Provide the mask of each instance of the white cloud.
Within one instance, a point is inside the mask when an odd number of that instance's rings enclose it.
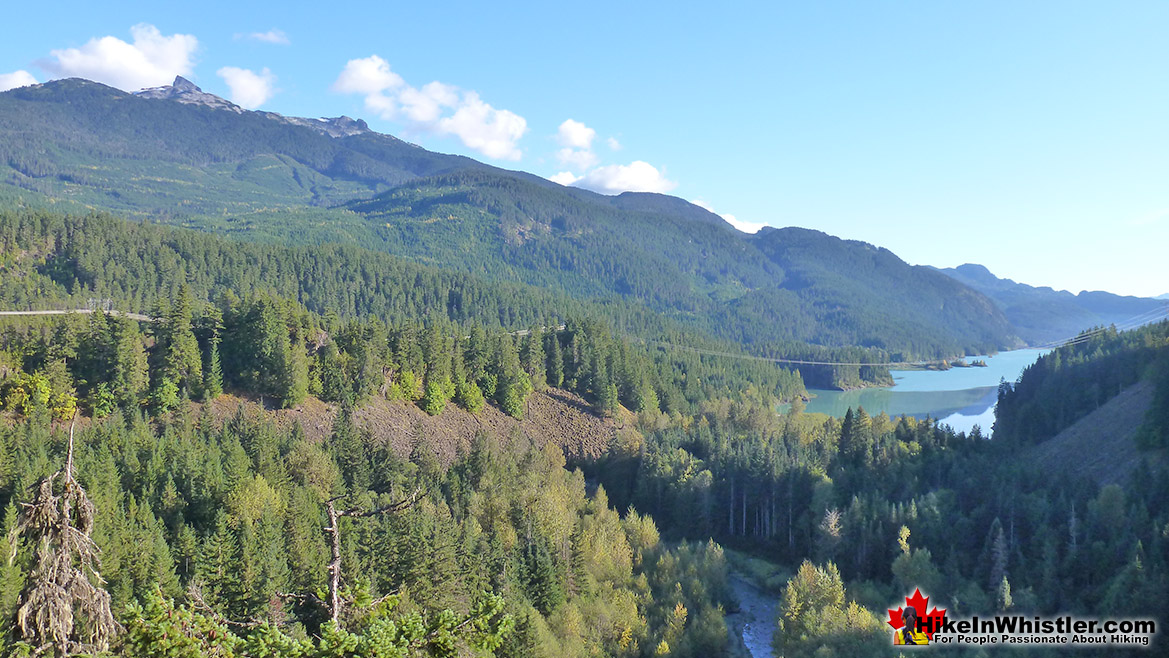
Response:
[[[557,141],[563,147],[556,154],[556,158],[562,165],[570,168],[574,171],[585,171],[598,164],[599,159],[591,149],[591,145],[596,135],[596,131],[583,123],[572,119],[567,119],[558,127]]]
[[[366,58],[349,60],[332,87],[335,92],[362,95],[366,107],[384,119],[399,121],[414,129],[458,137],[465,146],[494,159],[519,160],[523,155],[517,144],[527,130],[527,121],[514,112],[498,109],[483,101],[477,93],[436,81],[417,88],[407,84],[382,57],[374,55]]]
[[[291,43],[286,33],[279,29],[274,28],[266,32],[255,32],[245,35],[236,35],[236,39],[244,38],[265,43],[279,45],[288,45]]]
[[[272,75],[269,69],[265,68],[258,74],[250,70],[234,67],[224,67],[217,70],[217,75],[224,79],[230,90],[230,100],[246,109],[256,109],[269,100],[274,94],[276,77]]]
[[[548,180],[566,186],[571,185],[581,178],[568,171],[560,172],[552,176],[548,177]]]
[[[559,126],[558,133],[558,140],[561,145],[566,147],[590,150],[592,141],[595,137],[596,131],[581,122],[576,121],[572,119],[567,119]]]
[[[81,77],[111,85],[127,91],[133,91],[146,87],[170,84],[177,75],[189,75],[193,69],[193,58],[198,46],[198,40],[193,35],[177,34],[164,37],[155,26],[143,23],[130,28],[133,44],[111,36],[92,39],[82,47],[54,50],[50,52],[51,58],[39,63],[43,68],[60,77]]]
[[[569,148],[562,148],[556,154],[557,160],[563,165],[571,168],[575,171],[584,171],[598,164],[599,158],[590,150],[580,150]]]
[[[606,141],[609,148],[613,151],[618,151],[622,149],[622,145],[620,143],[617,139],[613,137],[609,137]]]
[[[527,127],[525,118],[506,110],[497,110],[481,100],[476,92],[465,92],[458,108],[452,116],[441,119],[437,124],[440,131],[458,136],[466,146],[495,159],[518,160],[523,156],[516,144],[526,131]]]
[[[388,62],[376,55],[366,58],[350,60],[332,86],[333,90],[341,93],[374,94],[396,89],[404,85],[403,79],[391,70]]]
[[[610,165],[593,169],[573,184],[577,186],[606,194],[616,194],[627,191],[664,193],[672,190],[677,186],[676,182],[668,180],[661,171],[644,161],[635,161],[627,165]]]
[[[400,92],[398,100],[401,104],[401,109],[408,118],[414,121],[424,123],[433,123],[440,118],[445,108],[453,108],[459,103],[458,88],[435,81],[423,86],[420,90],[412,87],[406,87]]]
[[[398,106],[395,99],[382,93],[379,92],[366,95],[364,103],[367,109],[386,119],[391,119],[397,116],[398,110]]]
[[[767,224],[759,223],[753,223],[738,220],[734,215],[728,214],[719,215],[733,227],[738,230],[745,233],[752,234],[759,232]]]
[[[18,70],[14,72],[5,74],[0,74],[0,92],[20,87],[37,84],[37,80],[28,72],[24,70]]]
[[[710,212],[718,215],[726,221],[733,227],[742,232],[751,234],[756,233],[767,225],[760,223],[754,223],[739,221],[734,215],[717,213],[709,203],[699,199],[693,199],[691,203],[705,209]]]

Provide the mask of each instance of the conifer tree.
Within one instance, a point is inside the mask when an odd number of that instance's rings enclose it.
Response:
[[[525,544],[523,557],[524,580],[527,594],[535,607],[544,615],[548,615],[563,603],[565,599],[564,591],[554,560],[542,538],[536,537]]]
[[[114,346],[115,357],[110,376],[110,389],[118,404],[126,408],[131,408],[137,405],[149,382],[147,356],[137,324],[128,318],[118,317],[109,323],[110,341]]]
[[[557,333],[553,331],[548,333],[547,368],[546,380],[550,386],[558,388],[564,386],[564,364],[562,351]]]
[[[207,362],[204,373],[202,396],[205,400],[213,400],[223,394],[223,380],[222,369],[219,352],[219,342],[218,338],[209,344],[207,352]]]
[[[190,292],[187,286],[183,284],[176,299],[170,308],[162,335],[163,362],[162,374],[169,379],[178,387],[180,396],[187,397],[197,395],[202,384],[202,361],[197,342],[192,330],[192,301]]]
[[[308,392],[308,361],[303,342],[299,334],[293,342],[285,341],[281,347],[280,358],[277,365],[279,381],[277,394],[285,408],[295,407],[303,402]]]
[[[517,419],[522,420],[524,413],[524,400],[521,394],[521,389],[517,382],[510,382],[501,385],[497,391],[497,401],[502,411],[510,416]],[[502,391],[502,395],[498,394]]]
[[[88,394],[102,382],[107,380],[115,365],[116,347],[111,342],[111,324],[106,314],[99,310],[89,316],[86,326],[79,337],[78,357],[72,368],[78,380],[78,386],[83,394]]]
[[[1005,612],[1012,608],[1014,604],[1011,594],[1011,590],[1010,583],[1004,574],[997,588],[996,595],[996,611]]]
[[[365,449],[365,444],[352,418],[352,410],[343,406],[335,419],[330,440],[330,446],[347,485],[352,490],[362,490],[369,485],[369,464]]]
[[[592,378],[592,386],[594,393],[594,409],[597,414],[606,417],[612,417],[616,414],[618,407],[618,396],[616,384],[612,380],[603,361],[598,359],[595,372]]]
[[[540,655],[541,648],[539,635],[536,626],[535,615],[531,610],[517,616],[514,630],[504,641],[496,653],[497,658],[527,658]]]
[[[660,410],[658,395],[646,376],[642,375],[638,380],[638,383],[634,389],[634,408],[639,412],[655,412]]]
[[[591,592],[590,576],[588,572],[585,553],[585,546],[586,540],[582,523],[578,520],[575,524],[570,539],[570,561],[568,571],[568,581],[566,589],[568,596],[588,596]]]
[[[539,391],[545,388],[547,375],[546,358],[544,350],[543,330],[539,327],[533,325],[524,338],[520,355],[523,368],[530,378],[533,389]]]
[[[200,326],[206,354],[203,372],[203,378],[202,397],[206,400],[213,400],[223,393],[223,375],[219,348],[222,338],[223,327],[222,313],[216,305],[206,304]]]
[[[505,413],[518,419],[523,418],[525,400],[531,389],[530,379],[523,369],[511,335],[504,334],[499,336],[494,362],[494,369],[498,375],[498,382],[495,392],[495,399]]]
[[[240,552],[238,540],[230,525],[229,515],[221,509],[216,515],[212,531],[204,538],[196,559],[194,583],[196,589],[205,603],[221,614],[231,614],[231,610],[237,607],[243,593],[239,568]]]
[[[480,381],[485,376],[490,358],[490,347],[485,330],[482,325],[477,322],[472,325],[466,345],[464,360],[467,379],[471,381]]]

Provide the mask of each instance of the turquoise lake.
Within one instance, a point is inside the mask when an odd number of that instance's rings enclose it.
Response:
[[[974,425],[979,425],[984,434],[989,434],[993,425],[998,383],[1003,379],[1012,382],[1046,350],[1029,349],[1003,352],[993,356],[974,356],[965,358],[968,363],[978,359],[986,361],[987,367],[952,368],[946,371],[891,371],[895,382],[892,387],[863,389],[850,391],[808,390],[814,397],[807,405],[807,411],[842,417],[848,409],[862,406],[871,416],[884,412],[891,416],[907,415],[922,418],[928,415],[958,431],[970,432]]]

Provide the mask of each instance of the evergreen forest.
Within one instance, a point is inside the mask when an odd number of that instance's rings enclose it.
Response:
[[[149,306],[149,321],[106,312],[2,318],[0,493],[10,561],[0,571],[0,611],[7,651],[192,656],[718,656],[735,652],[727,620],[738,604],[729,580],[745,557],[775,566],[760,583],[780,600],[775,649],[782,655],[880,655],[892,652],[884,609],[917,587],[958,616],[1005,611],[1163,617],[1169,565],[1169,518],[1157,503],[1169,496],[1166,471],[1142,464],[1119,483],[1049,476],[1027,450],[1134,383],[1151,382],[1157,393],[1140,437],[1147,456],[1164,449],[1168,324],[1132,331],[1096,330],[1040,359],[1017,383],[1003,383],[994,438],[955,432],[932,421],[851,411],[841,420],[802,412],[800,373],[764,362],[665,349],[616,330],[621,315],[555,316],[555,298],[475,292],[476,281],[409,265],[367,297],[356,294],[362,252],[342,250],[320,297],[308,295],[296,269],[315,267],[322,255],[231,243],[175,229],[27,212],[5,214],[5,294],[12,304],[113,297],[115,307]],[[517,433],[481,432],[447,459],[426,436],[403,451],[357,419],[368,405],[408,406],[427,416],[497,412],[519,420],[538,391],[562,391],[580,401],[577,413],[605,420],[612,437],[600,457],[568,459],[560,446]],[[338,410],[326,432],[311,434],[296,415],[314,402]],[[480,301],[457,310],[448,303],[457,286]],[[780,400],[795,400],[786,415],[773,411]],[[172,274],[152,280],[167,258]],[[509,317],[530,327],[510,331]]]
[[[0,655],[211,658],[746,657],[745,625],[766,625],[775,656],[896,656],[890,614],[917,589],[954,617],[1000,614],[1169,620],[1169,320],[1120,331],[1109,318],[1162,307],[1157,301],[1030,288],[969,264],[948,272],[908,264],[886,249],[797,227],[741,234],[713,213],[674,197],[640,192],[607,196],[417,147],[344,117],[321,122],[143,97],[75,78],[0,92],[0,554]],[[841,419],[805,411],[810,390],[890,385],[897,365],[957,359],[1051,340],[1068,325],[1080,332],[998,387],[995,427],[958,431],[936,420],[850,409]],[[1065,655],[1047,647],[964,651],[935,646],[938,655]],[[1164,637],[1150,647],[1078,648],[1082,656],[1164,654]],[[748,620],[747,595],[775,602],[774,616]]]

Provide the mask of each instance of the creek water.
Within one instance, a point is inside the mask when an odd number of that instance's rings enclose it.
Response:
[[[733,655],[743,655],[743,649],[750,658],[769,658],[773,656],[772,643],[778,620],[778,597],[760,589],[732,570],[729,581],[732,590],[739,603],[739,611],[727,616],[727,622],[734,633],[743,640]]]
[[[989,436],[994,420],[994,407],[997,400],[997,388],[1000,381],[1014,382],[1028,366],[1034,363],[1047,350],[1027,349],[1002,352],[993,356],[986,355],[967,357],[965,361],[984,360],[988,367],[958,367],[943,371],[919,370],[892,371],[894,385],[890,387],[861,389],[849,391],[809,390],[814,396],[807,405],[806,411],[842,417],[849,408],[863,407],[868,414],[874,415],[884,412],[893,417],[904,415],[922,418],[928,415],[958,431],[968,432],[978,424],[983,434]]]

